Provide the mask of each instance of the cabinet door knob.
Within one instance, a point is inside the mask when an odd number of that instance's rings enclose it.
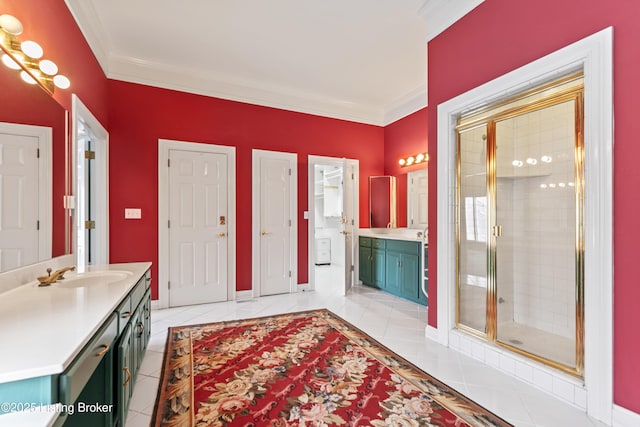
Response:
[[[127,318],[131,317],[132,313],[129,311],[125,312],[120,316],[123,318]]]
[[[226,233],[225,232],[222,232],[218,233],[218,236],[221,237],[221,238],[226,236]]]
[[[128,367],[124,367],[124,371],[127,376],[126,380],[125,381],[123,384],[123,386],[127,386],[129,383],[131,379],[131,373]]]

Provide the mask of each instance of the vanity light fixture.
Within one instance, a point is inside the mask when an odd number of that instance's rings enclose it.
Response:
[[[56,86],[61,89],[66,89],[70,87],[70,82],[68,78],[62,75],[58,74],[58,66],[52,61],[48,59],[41,59],[44,54],[44,50],[39,44],[34,41],[29,40],[20,42],[18,37],[23,31],[23,25],[18,19],[11,15],[3,14],[0,17],[0,47],[2,55],[2,63],[9,68],[20,72],[21,79],[29,84],[38,84],[52,95]]]
[[[516,167],[521,167],[523,166],[523,162],[520,160],[513,160],[512,163],[513,166]]]
[[[410,166],[416,164],[423,163],[429,160],[429,158],[428,153],[418,153],[418,154],[399,159],[398,164],[403,167]]]

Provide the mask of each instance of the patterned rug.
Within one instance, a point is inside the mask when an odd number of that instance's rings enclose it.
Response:
[[[261,318],[170,328],[152,426],[266,426],[271,427],[382,426],[510,426],[508,423],[432,377],[394,353],[349,323],[327,310],[317,310]]]

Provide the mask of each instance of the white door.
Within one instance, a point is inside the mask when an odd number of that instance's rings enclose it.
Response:
[[[0,271],[4,271],[51,258],[52,239],[51,228],[51,214],[52,210],[51,193],[52,172],[50,155],[52,142],[52,129],[46,127],[5,123],[0,123]]]
[[[427,227],[428,223],[428,203],[427,199],[428,191],[428,178],[427,169],[423,169],[408,173],[408,208],[407,210],[408,216],[407,220],[408,228],[412,228],[423,229]]]
[[[254,150],[254,202],[258,211],[258,223],[253,226],[259,233],[259,250],[254,267],[257,271],[257,286],[260,296],[287,293],[291,292],[296,279],[294,264],[296,253],[294,220],[295,208],[293,201],[295,176],[293,172],[296,160],[296,155],[288,153],[279,153]]]
[[[37,262],[38,256],[38,163],[37,153],[39,141],[37,137],[5,133],[0,133],[0,270],[4,271]]]
[[[173,150],[169,151],[169,306],[175,306],[216,302],[227,300],[228,215],[227,196],[228,187],[227,158],[226,154]]]

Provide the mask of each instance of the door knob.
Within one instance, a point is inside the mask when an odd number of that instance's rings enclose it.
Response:
[[[349,231],[343,230],[345,231],[341,231],[340,233],[346,235],[352,234],[351,233],[351,231]]]
[[[221,237],[225,237],[226,235],[226,233],[225,232],[222,232],[218,233],[218,236]]]
[[[271,233],[267,232],[269,231],[263,230],[261,234],[263,235],[261,236],[265,236]]]

